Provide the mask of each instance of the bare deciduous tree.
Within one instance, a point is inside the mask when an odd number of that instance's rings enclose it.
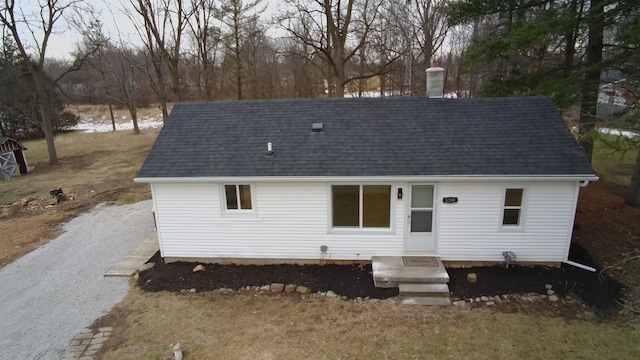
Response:
[[[214,98],[216,75],[217,75],[216,63],[218,60],[219,48],[222,42],[221,30],[219,24],[216,26],[215,17],[217,12],[215,0],[191,0],[191,7],[193,11],[193,15],[189,20],[189,25],[193,42],[194,42],[196,63],[194,67],[197,77],[196,81],[199,92],[204,94],[203,98],[206,100],[213,100]]]
[[[183,0],[163,0],[159,1],[143,0],[128,0],[133,12],[127,8],[123,9],[135,26],[145,47],[152,64],[155,77],[153,83],[160,102],[164,121],[168,116],[167,103],[169,99],[167,92],[167,71],[170,79],[170,86],[175,101],[180,101],[182,97],[182,85],[180,79],[179,65],[181,57],[181,46],[182,36],[192,13],[190,9],[185,9]]]
[[[346,64],[360,53],[360,49],[366,45],[373,25],[379,13],[382,1],[374,0],[350,0],[346,1],[322,0],[309,1],[299,0],[287,0],[288,8],[278,18],[279,25],[288,32],[291,37],[314,49],[309,58],[319,57],[325,63],[329,96],[343,97],[345,85],[355,79],[375,76],[376,74],[357,75],[349,76],[346,71]]]
[[[49,158],[49,163],[53,165],[58,163],[58,159],[54,141],[52,121],[57,115],[54,106],[53,96],[56,83],[67,74],[80,68],[90,53],[84,54],[76,58],[73,62],[61,75],[54,79],[48,79],[45,69],[45,60],[50,38],[55,29],[59,31],[65,19],[64,15],[73,11],[77,12],[79,16],[91,19],[92,13],[81,0],[62,1],[56,0],[50,0],[29,4],[22,2],[18,6],[15,0],[5,0],[0,9],[0,23],[16,45],[19,54],[23,60],[26,70],[33,79],[41,118],[43,132],[46,140]],[[34,6],[35,13],[25,9],[26,5]]]
[[[136,59],[136,55],[133,49],[123,47],[111,49],[112,58],[108,63],[108,69],[113,83],[119,91],[120,97],[111,97],[115,100],[123,105],[127,108],[132,119],[134,133],[139,135],[140,131],[138,124],[138,86],[136,76],[139,73]]]

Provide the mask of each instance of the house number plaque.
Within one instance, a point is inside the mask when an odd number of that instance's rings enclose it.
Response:
[[[456,197],[444,197],[443,199],[443,203],[450,204],[456,203],[458,202],[458,198]]]

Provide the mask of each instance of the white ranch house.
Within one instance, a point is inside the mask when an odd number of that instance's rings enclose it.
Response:
[[[352,261],[370,261],[375,257],[432,256],[445,263],[504,263],[504,251],[514,253],[518,263],[559,264],[568,260],[579,189],[597,177],[551,100],[545,97],[461,99],[433,99],[418,97],[357,99],[303,99],[184,103],[176,104],[135,180],[151,184],[161,254],[167,261],[192,260],[226,263],[304,263]]]

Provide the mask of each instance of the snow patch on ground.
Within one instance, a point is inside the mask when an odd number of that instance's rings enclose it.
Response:
[[[610,134],[619,136],[623,136],[629,138],[634,138],[640,136],[639,134],[631,131],[627,131],[623,130],[608,128],[599,128],[598,131],[599,132],[603,134]]]
[[[99,120],[92,117],[81,117],[81,118],[77,125],[69,128],[71,130],[81,131],[83,133],[108,132],[114,131],[111,121],[105,116],[101,116]],[[156,116],[143,116],[138,119],[138,126],[141,130],[151,128],[158,128],[163,126],[162,115]],[[131,130],[133,129],[133,124],[131,120],[124,116],[121,118],[126,122],[116,122],[116,131]]]

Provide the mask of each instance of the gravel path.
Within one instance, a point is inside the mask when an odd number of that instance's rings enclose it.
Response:
[[[136,248],[141,241],[153,234],[154,230],[150,200],[131,205],[117,206],[100,205],[88,213],[82,214],[64,225],[64,233],[54,240],[24,256],[0,270],[0,359],[60,359],[72,338],[95,320],[106,314],[114,305],[122,300],[128,291],[128,278],[106,278],[102,275]]]

